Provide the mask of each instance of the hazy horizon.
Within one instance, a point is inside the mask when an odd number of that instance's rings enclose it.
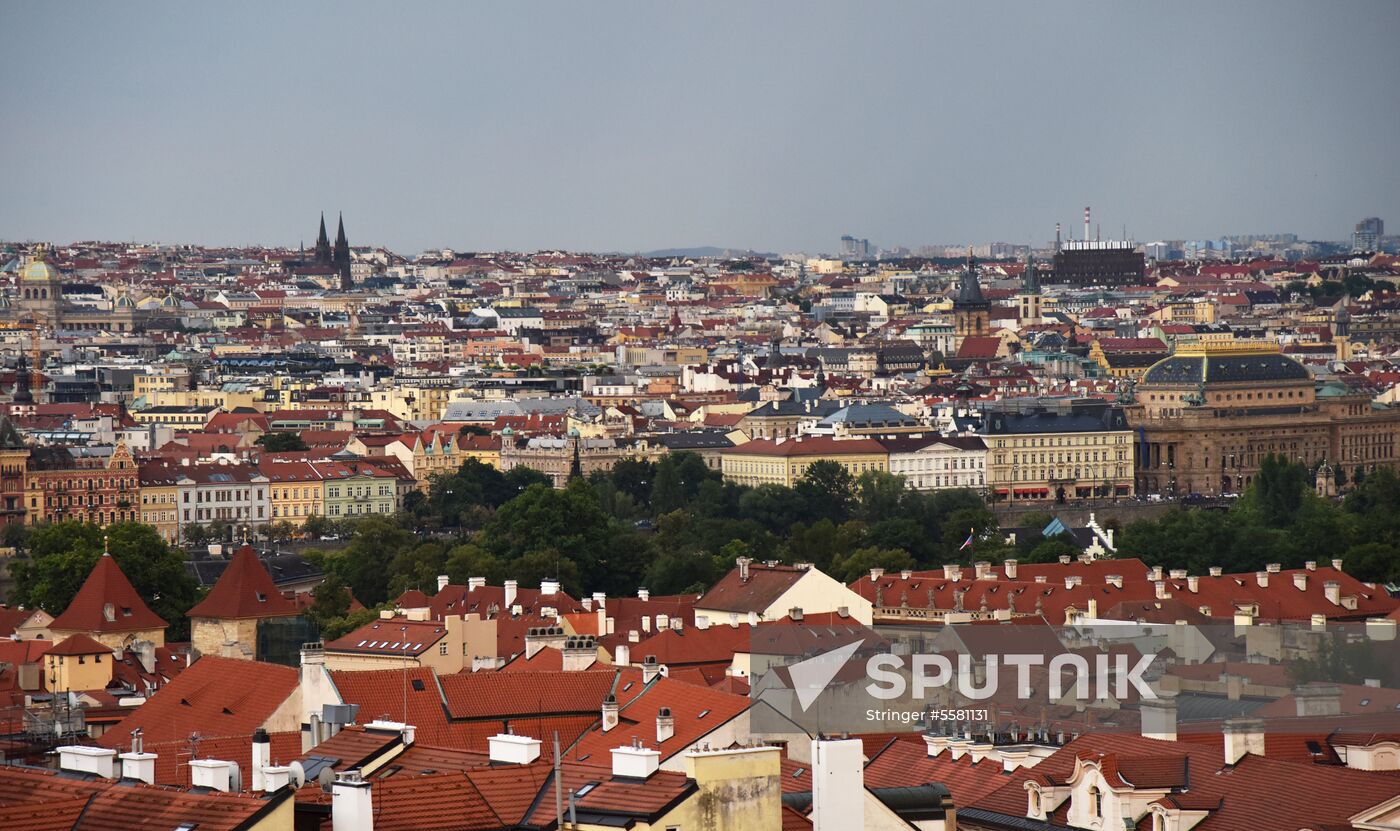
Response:
[[[710,246],[780,252],[835,252],[842,233],[867,238],[876,246],[1003,242],[1043,245],[1061,222],[1078,237],[1086,204],[1107,238],[1126,230],[1139,241],[1292,232],[1307,240],[1344,240],[1363,216],[1400,223],[1400,111],[1392,102],[1400,71],[1391,40],[1400,27],[1400,3],[1382,2],[1129,5],[1105,2],[965,4],[708,3],[693,7],[545,3],[478,7],[434,2],[403,7],[331,2],[197,7],[178,4],[3,4],[0,15],[13,37],[0,102],[10,121],[0,141],[0,239],[66,241],[93,239],[220,245],[310,246],[321,210],[331,227],[342,210],[351,243],[394,249],[639,251]]]

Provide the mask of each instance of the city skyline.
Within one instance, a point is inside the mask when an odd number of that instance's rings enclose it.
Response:
[[[1228,233],[1293,232],[1306,239],[1346,240],[1359,217],[1400,214],[1400,173],[1391,144],[1400,116],[1375,103],[1400,77],[1383,39],[1400,15],[1393,3],[1355,3],[1336,8],[1295,4],[1181,5],[1144,11],[1093,3],[993,11],[939,6],[888,6],[877,16],[846,6],[711,7],[702,10],[421,8],[406,15],[353,4],[194,11],[173,7],[15,7],[6,14],[20,38],[0,104],[27,123],[7,131],[0,236],[12,239],[126,239],[212,245],[309,243],[305,217],[333,207],[351,215],[356,242],[410,252],[425,249],[626,251],[712,246],[774,251],[833,251],[847,232],[886,247],[972,240],[1041,245],[1088,204],[1116,236],[1124,224],[1136,239],[1196,239]]]

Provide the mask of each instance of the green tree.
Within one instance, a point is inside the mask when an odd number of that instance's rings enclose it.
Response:
[[[807,503],[792,489],[776,484],[764,484],[744,493],[739,499],[738,504],[739,512],[742,517],[756,522],[771,531],[778,533],[784,532],[803,518],[807,511]],[[836,521],[836,517],[830,516],[826,518]]]
[[[855,504],[855,481],[850,472],[837,461],[821,460],[810,464],[794,489],[805,505],[807,515],[813,519],[828,517],[836,521],[844,521],[851,517]]]
[[[850,555],[838,560],[833,566],[832,576],[844,583],[849,583],[868,575],[872,568],[882,568],[889,572],[915,568],[916,564],[908,552],[901,549],[883,549],[875,547],[867,547],[853,551]]]
[[[255,443],[261,446],[270,453],[304,451],[309,449],[300,434],[296,432],[287,432],[278,431],[266,433],[258,438]]]
[[[899,517],[905,517],[906,497],[910,495],[904,477],[884,471],[872,470],[863,473],[854,481],[858,500],[858,513],[861,519],[872,524]]]
[[[458,585],[464,585],[471,577],[484,577],[489,583],[496,584],[508,578],[504,565],[495,555],[474,543],[466,543],[452,548],[447,554],[445,570],[452,582]]]

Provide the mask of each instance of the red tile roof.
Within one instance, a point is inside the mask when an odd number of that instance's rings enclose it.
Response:
[[[167,623],[149,609],[111,556],[103,554],[69,605],[52,623],[50,628],[54,631],[103,632],[130,632],[165,628]],[[111,615],[107,615],[109,603]]]
[[[237,550],[222,574],[204,599],[187,613],[192,618],[233,619],[257,619],[298,615],[297,605],[283,597],[252,547],[246,544]]]
[[[540,671],[536,672],[466,672],[440,677],[448,713],[454,719],[506,718],[519,716],[576,714],[600,717],[603,698],[613,690],[617,676],[617,671]]]
[[[49,649],[45,654],[52,655],[87,655],[109,653],[113,652],[111,648],[82,633],[77,633],[66,638]]]
[[[185,740],[193,733],[209,737],[248,736],[265,722],[297,689],[300,677],[296,669],[267,663],[210,656],[203,656],[173,679],[130,715],[105,733],[97,742],[105,747],[122,747],[129,741],[131,730],[140,727],[146,743]]]
[[[739,568],[733,569],[700,598],[695,604],[697,608],[744,613],[751,611],[762,613],[806,574],[805,570],[789,566],[766,566],[755,563],[748,566],[748,579],[741,579]],[[871,440],[870,444],[879,447],[878,443]],[[713,625],[721,621],[711,621]]]

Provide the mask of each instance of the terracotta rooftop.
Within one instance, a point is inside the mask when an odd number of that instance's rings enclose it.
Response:
[[[111,556],[103,554],[69,605],[52,623],[50,629],[56,631],[99,632],[130,632],[165,628],[167,623],[149,609]]]
[[[202,601],[188,611],[188,616],[192,618],[233,619],[257,619],[298,615],[297,605],[283,597],[252,547],[246,544],[236,550],[228,565]]]

